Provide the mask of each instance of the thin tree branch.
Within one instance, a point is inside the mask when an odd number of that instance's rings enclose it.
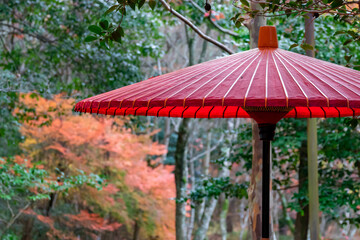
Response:
[[[20,89],[9,89],[11,88],[1,89],[0,87],[0,92],[7,93],[11,93],[9,92],[14,93],[24,93],[24,91]],[[34,91],[26,91],[26,93],[37,93]]]
[[[17,31],[22,34],[26,34],[33,37],[38,39],[40,41],[45,43],[49,43],[52,44],[56,42],[58,40],[54,39],[50,39],[40,34],[33,33],[29,32],[17,27],[10,24],[5,23],[1,22],[0,21],[0,25],[10,28]]]
[[[20,210],[18,212],[14,217],[12,217],[6,226],[3,232],[3,234],[7,231],[18,218],[22,215],[24,210],[25,210],[30,206],[31,202],[29,202],[24,206],[26,207],[24,207]],[[1,234],[0,239],[2,236]]]
[[[274,189],[272,190],[278,191],[282,191],[290,189],[296,188],[300,185],[293,185],[289,186],[281,188]]]
[[[205,155],[206,155],[207,151],[203,152],[192,158],[188,160],[188,162],[192,162],[197,160]],[[222,135],[221,137],[216,145],[215,145],[210,148],[210,152],[212,152],[218,148],[221,143],[222,145],[222,141],[224,137]]]
[[[212,25],[220,31],[224,33],[232,36],[235,37],[239,38],[240,37],[238,33],[232,31],[224,28],[222,27],[214,21],[211,20],[211,14],[207,17],[206,17]],[[192,0],[188,0],[194,7],[204,14],[206,13],[206,11],[200,7],[197,3]]]
[[[202,38],[208,41],[221,49],[229,54],[233,54],[236,53],[223,44],[210,37],[206,35],[192,23],[192,22],[172,8],[165,0],[159,0],[164,7],[172,14],[178,18],[191,28]]]
[[[13,209],[12,209],[8,200],[6,200],[7,204],[7,206],[10,212],[12,217],[14,217],[15,213],[14,215]]]

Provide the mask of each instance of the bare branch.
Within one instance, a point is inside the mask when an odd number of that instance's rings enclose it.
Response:
[[[199,29],[189,20],[179,13],[173,9],[172,8],[165,0],[159,0],[164,7],[171,13],[182,21],[191,28],[202,38],[218,47],[229,54],[234,54],[234,51],[233,51],[223,44],[210,37],[206,35]]]
[[[212,25],[220,31],[224,33],[232,36],[235,37],[239,38],[240,37],[238,33],[232,31],[224,28],[222,27],[214,21],[211,20],[211,14],[207,17],[206,17]],[[192,0],[188,0],[194,7],[204,14],[206,13],[206,11],[200,7],[197,3]]]

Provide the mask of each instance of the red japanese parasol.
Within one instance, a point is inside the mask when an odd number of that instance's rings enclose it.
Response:
[[[206,62],[156,77],[118,89],[82,100],[76,104],[75,111],[111,115],[139,115],[165,117],[200,118],[252,118],[256,120],[260,129],[260,138],[263,142],[263,187],[263,191],[262,222],[269,222],[270,160],[270,141],[274,138],[275,125],[281,118],[320,118],[356,116],[360,115],[360,72],[355,70],[288,51],[278,48],[276,28],[272,26],[260,27],[258,48]],[[263,239],[269,239],[269,224],[263,224],[262,233]]]

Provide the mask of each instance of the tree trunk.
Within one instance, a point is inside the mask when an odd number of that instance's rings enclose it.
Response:
[[[204,212],[201,219],[199,227],[194,238],[194,240],[203,240],[206,238],[206,234],[207,230],[208,230],[212,215],[218,202],[218,199],[212,198],[207,202],[207,203],[205,207]],[[228,168],[226,167],[222,167],[219,173],[219,176],[217,177],[228,177],[230,174],[230,172]]]
[[[188,225],[187,232],[187,239],[190,240],[192,239],[192,235],[195,223],[195,208],[191,208],[191,213]],[[189,164],[189,170],[190,178],[189,178],[191,186],[191,191],[195,191],[196,186],[195,179],[195,169],[194,165],[195,165],[194,161],[189,161],[188,166]]]
[[[196,232],[196,236],[195,234],[194,240],[204,240],[206,237],[206,233],[209,227],[209,224],[214,211],[216,206],[218,202],[218,199],[212,198],[207,201],[207,202],[202,215],[198,230]],[[227,161],[225,161],[223,166],[219,169],[219,172],[218,177],[220,178],[225,177],[229,177],[230,176],[230,172],[229,168],[228,168],[231,163]],[[231,138],[235,137],[231,134],[229,135],[228,136],[228,147],[225,153],[225,157],[229,158],[233,139]],[[234,128],[234,126],[231,121],[228,121],[228,128],[229,130]],[[225,217],[225,222],[226,220],[226,215]]]
[[[203,40],[202,48],[198,62],[198,63],[202,63],[204,61],[206,53],[208,42],[209,41]],[[210,34],[211,28],[208,26],[207,25],[206,32],[205,34],[208,35]]]
[[[186,192],[188,177],[188,171],[186,155],[187,146],[189,135],[189,127],[190,119],[184,118],[181,122],[178,131],[178,136],[175,153],[175,172],[176,194],[177,199],[176,204],[176,240],[183,240],[187,239],[186,208],[185,210],[186,203],[182,199],[187,196]],[[184,25],[185,29],[185,33],[187,41],[189,58],[189,66],[193,65],[193,38],[190,38],[187,27],[188,26]]]
[[[203,175],[204,173],[205,178],[208,178],[209,174],[210,161],[211,157],[211,143],[212,135],[211,131],[212,125],[209,125],[208,129],[207,130],[206,150],[205,158],[204,158],[202,166],[203,170]],[[196,211],[196,221],[198,225],[200,225],[201,219],[205,206],[205,201],[201,202],[203,203],[198,204]]]
[[[299,200],[299,204],[302,208],[303,212],[298,212],[296,216],[294,240],[307,240],[308,227],[309,223],[309,207],[307,203],[305,206],[304,200]],[[298,172],[299,183],[298,190],[300,192],[304,191],[307,196],[308,193],[307,188],[307,178],[308,174],[307,169],[307,143],[308,142],[304,141],[301,143],[300,154],[300,160]]]
[[[186,209],[185,211],[186,202],[178,201],[183,199],[182,198],[186,197],[186,191],[188,174],[186,158],[186,149],[188,138],[188,134],[189,134],[188,130],[190,119],[183,119],[179,127],[175,155],[175,172],[176,194],[177,199],[176,204],[176,239],[181,240],[186,240]]]
[[[193,48],[194,42],[194,38],[190,36],[190,34],[187,26],[185,23],[184,27],[185,25],[185,32],[188,48],[189,49],[188,53],[189,57],[189,64],[187,65],[192,66],[194,63],[194,53]]]
[[[165,118],[164,121],[165,121],[164,132],[164,143],[163,143],[165,146],[167,150],[168,150],[169,145],[170,141],[171,133],[170,122],[170,118]],[[162,163],[164,163],[166,161],[167,157],[167,153],[169,152],[167,151],[163,154],[162,159]]]
[[[253,138],[252,142],[253,150],[252,169],[251,176],[249,191],[249,208],[250,228],[251,235],[253,240],[261,240],[261,205],[262,197],[261,199],[262,181],[262,172],[261,168],[262,164],[262,145],[259,136],[259,131],[257,123],[252,119],[252,134]],[[265,17],[258,14],[253,18],[248,26],[250,33],[250,44],[251,48],[256,48],[258,44],[258,40],[259,30],[261,26],[265,25]],[[255,2],[251,2],[251,10],[257,10],[261,11],[260,5]]]
[[[265,17],[263,15],[259,14],[260,12],[250,21],[250,22],[249,26],[248,26],[250,34],[250,47],[253,48],[257,48],[258,44],[258,40],[259,32],[260,27],[265,25],[266,23]],[[262,9],[260,5],[256,3],[256,0],[251,2],[251,9],[254,10],[261,11]]]
[[[208,229],[211,218],[217,204],[218,200],[214,198],[211,198],[207,203],[205,207],[204,214],[203,214],[201,219],[199,228],[197,230],[195,235],[194,240],[204,240],[206,237],[206,233]]]
[[[230,214],[226,216],[226,228],[228,233],[232,233],[234,230],[234,226],[238,228],[238,224],[234,222],[237,220],[238,220],[239,215],[234,213],[240,213],[241,210],[240,209],[238,205],[240,205],[241,200],[235,199],[233,198],[229,200],[229,207],[227,208],[231,209],[231,213]],[[237,210],[238,209],[240,210]]]
[[[228,210],[229,210],[229,200],[225,198],[225,196],[226,195],[222,194],[221,199],[222,207],[221,205],[220,221],[221,239],[224,240],[228,239],[227,238],[227,222],[226,222]]]
[[[252,119],[252,138],[253,138],[252,142],[253,150],[252,169],[250,182],[250,186],[248,191],[249,207],[250,228],[251,235],[253,240],[261,240],[261,228],[262,224],[261,219],[261,205],[262,199],[261,195],[262,191],[262,168],[261,170],[262,162],[262,145],[259,136],[259,129],[257,123]]]
[[[23,234],[21,240],[30,240],[32,239],[31,234],[34,222],[34,217],[29,217],[26,221],[23,228]]]
[[[133,240],[139,240],[140,238],[140,228],[137,221],[135,221],[134,228]]]
[[[170,131],[171,133],[170,124],[170,118],[164,118],[165,125],[164,126],[164,143],[163,143],[166,149],[168,150],[168,148],[170,140]],[[158,74],[161,75],[163,74],[162,69],[160,58],[157,58],[157,60]],[[163,165],[166,160],[168,151],[166,151],[162,156],[161,162]]]

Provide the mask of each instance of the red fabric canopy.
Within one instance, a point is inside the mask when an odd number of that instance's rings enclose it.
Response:
[[[283,112],[280,118],[285,117],[305,118],[312,117],[335,117],[356,116],[360,115],[360,72],[355,70],[288,51],[277,48],[277,43],[269,46],[263,45],[258,48],[206,62],[153,78],[83,100],[76,104],[75,111],[114,115],[140,115],[168,117],[201,118],[230,118],[239,117],[243,118],[252,117],[250,112]]]

